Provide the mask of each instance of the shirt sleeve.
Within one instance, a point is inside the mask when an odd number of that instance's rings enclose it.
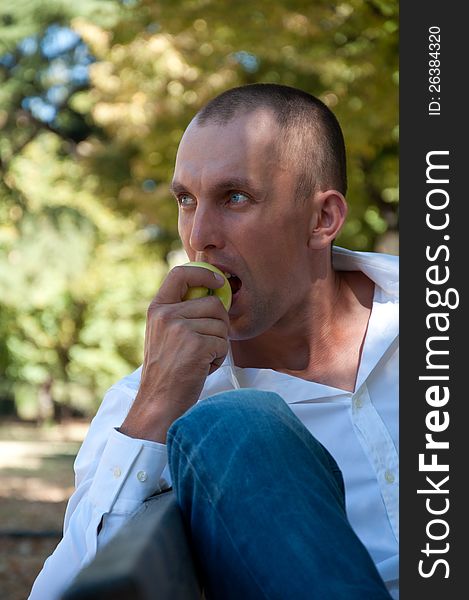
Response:
[[[148,497],[169,487],[166,445],[155,442],[130,438],[115,429],[121,425],[133,401],[134,395],[132,391],[117,385],[108,391],[91,425],[75,461],[75,490],[68,503],[65,515],[63,537],[53,553],[46,561],[33,586],[28,600],[57,600],[80,570],[93,559],[97,551],[112,538]]]

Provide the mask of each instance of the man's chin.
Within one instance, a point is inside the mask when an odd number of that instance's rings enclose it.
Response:
[[[246,315],[241,315],[237,317],[230,317],[229,337],[230,341],[245,341],[253,339],[257,337],[263,333],[262,329],[259,325],[259,323],[247,318]]]

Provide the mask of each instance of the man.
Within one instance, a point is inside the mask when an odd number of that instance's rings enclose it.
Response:
[[[54,598],[149,496],[173,484],[197,553],[209,598],[286,598],[371,599],[390,598],[387,589],[397,598],[398,558],[397,359],[397,258],[331,247],[347,216],[344,138],[335,117],[320,101],[300,90],[272,84],[258,84],[232,89],[214,99],[191,122],[180,142],[171,189],[179,205],[179,234],[189,258],[209,262],[231,276],[233,302],[228,314],[216,296],[182,301],[189,287],[202,286],[215,290],[224,283],[208,269],[181,266],[171,270],[148,309],[143,369],[123,379],[108,392],[76,460],[77,488],[66,509],[64,537],[37,580],[30,598]]]

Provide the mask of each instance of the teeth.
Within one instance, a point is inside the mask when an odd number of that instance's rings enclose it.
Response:
[[[225,272],[225,277],[228,279],[232,277],[232,274],[228,273]]]

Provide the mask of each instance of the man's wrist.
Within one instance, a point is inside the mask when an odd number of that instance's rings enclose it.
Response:
[[[179,414],[174,414],[178,411],[168,410],[167,400],[164,408],[157,405],[154,397],[149,399],[137,394],[133,405],[124,421],[118,430],[121,433],[129,437],[161,443],[165,445],[167,432],[172,423],[181,415]],[[173,407],[176,404],[172,403],[169,406]]]

